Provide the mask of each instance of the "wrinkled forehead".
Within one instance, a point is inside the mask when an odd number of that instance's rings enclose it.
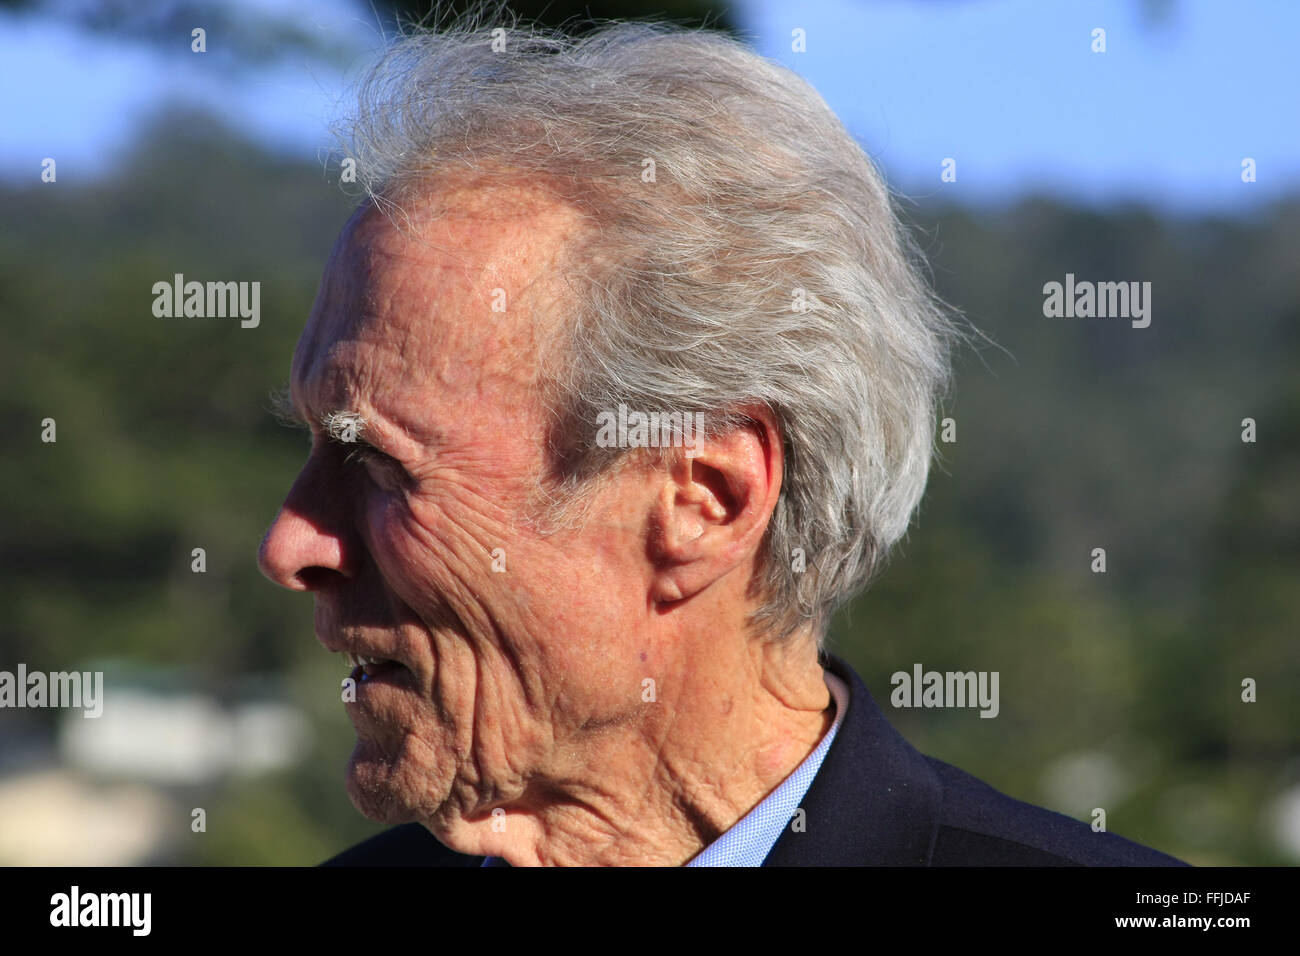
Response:
[[[445,190],[426,202],[408,201],[399,213],[366,207],[353,214],[334,247],[314,308],[295,352],[292,377],[295,399],[313,406],[363,398],[378,389],[407,392],[434,385],[450,399],[480,400],[485,389],[534,386],[541,352],[558,330],[565,312],[563,270],[568,246],[585,227],[579,214],[570,207],[527,189],[465,187]]]

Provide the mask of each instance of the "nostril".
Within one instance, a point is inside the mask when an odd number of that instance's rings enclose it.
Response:
[[[331,580],[339,576],[337,572],[330,569],[316,566],[309,566],[299,570],[295,576],[307,590],[312,591],[325,590],[330,584]]]

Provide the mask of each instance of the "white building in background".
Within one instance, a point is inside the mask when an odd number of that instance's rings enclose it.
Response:
[[[248,776],[287,769],[305,758],[312,741],[310,726],[303,714],[288,704],[267,700],[223,706],[211,697],[179,689],[162,689],[110,678],[105,684],[103,713],[96,719],[85,719],[79,709],[60,713],[56,745],[43,735],[26,737],[26,756],[0,771],[0,866],[130,866],[155,860],[191,823],[185,788],[208,786],[228,776]]]
[[[226,709],[210,697],[189,693],[167,693],[109,685],[102,717],[92,721],[65,717],[60,726],[59,751],[67,765],[93,773],[137,779],[163,785],[203,785],[229,774],[248,775],[285,769],[302,760],[311,744],[310,726],[301,712],[286,704],[269,702],[249,703]]]

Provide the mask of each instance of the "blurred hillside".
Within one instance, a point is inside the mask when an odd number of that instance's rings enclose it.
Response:
[[[1101,214],[1030,201],[977,220],[958,209],[929,209],[915,216],[939,291],[996,341],[959,362],[956,393],[949,406],[959,440],[939,446],[942,456],[917,523],[888,570],[835,627],[836,643],[861,670],[878,699],[889,694],[889,676],[920,661],[927,670],[999,670],[1003,709],[994,721],[969,711],[891,710],[890,715],[919,749],[965,768],[1013,795],[1089,821],[1094,807],[1106,808],[1108,828],[1201,864],[1279,863],[1299,857],[1294,801],[1300,774],[1300,661],[1295,638],[1300,606],[1300,399],[1300,285],[1292,264],[1300,253],[1299,205],[1292,201],[1253,221],[1161,221],[1136,208]],[[1143,330],[1121,319],[1043,317],[1043,284],[1069,272],[1081,279],[1152,282],[1152,322]],[[1242,703],[1242,679],[1258,681],[1259,702]],[[1106,549],[1107,573],[1091,572],[1093,548]],[[1259,425],[1256,444],[1240,440],[1245,417]]]
[[[1085,819],[1104,806],[1110,829],[1197,863],[1284,863],[1300,859],[1300,826],[1276,815],[1299,784],[1300,664],[1294,637],[1300,614],[1300,384],[1294,375],[1300,335],[1300,200],[1253,220],[1166,221],[1134,208],[1104,214],[1030,200],[992,216],[936,207],[909,209],[941,293],[995,341],[963,356],[951,405],[958,441],[945,445],[918,523],[886,572],[836,623],[832,645],[858,667],[880,703],[918,749],[955,763],[1008,793]],[[0,409],[14,436],[0,466],[0,558],[9,613],[0,620],[0,668],[103,669],[233,707],[249,700],[285,701],[306,717],[312,742],[290,767],[262,772],[224,772],[152,786],[169,800],[156,824],[165,835],[150,861],[311,864],[376,829],[349,806],[341,777],[353,737],[336,692],[343,666],[315,643],[310,599],[275,589],[256,572],[255,547],[307,452],[304,438],[267,415],[267,392],[281,384],[332,242],[352,207],[329,172],[268,156],[207,115],[162,114],[111,180],[83,186],[64,181],[4,191],[0,244]],[[1002,713],[991,721],[972,711],[892,711],[889,675],[919,662],[927,669],[1000,671]],[[1070,272],[1081,279],[1151,281],[1154,318],[1145,330],[1120,320],[1044,318],[1042,286]],[[260,280],[262,323],[244,330],[237,319],[162,319],[152,316],[152,285],[178,273],[201,280]],[[0,783],[69,763],[52,711],[5,712],[0,731]],[[121,774],[78,768],[90,789],[131,783]],[[1259,703],[1241,702],[1241,680],[1258,680]],[[190,831],[192,807],[207,809],[207,833]],[[1091,551],[1106,548],[1107,573],[1091,573]],[[41,442],[41,421],[57,420],[57,444]],[[1258,442],[1241,442],[1241,420],[1258,422]],[[192,548],[206,549],[206,573],[191,572]],[[0,831],[24,825],[4,815]]]

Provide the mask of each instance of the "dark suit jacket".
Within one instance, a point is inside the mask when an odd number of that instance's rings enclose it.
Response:
[[[763,866],[1163,866],[1184,865],[1176,859],[1107,832],[1094,832],[1089,824],[1012,799],[957,768],[917,752],[885,719],[857,674],[839,657],[823,656],[823,665],[847,683],[851,694],[846,716],[801,804],[805,812],[805,828],[801,833],[787,827],[765,860]],[[366,840],[326,862],[324,866],[480,866],[484,857],[460,854],[447,849],[419,824],[406,824]]]

